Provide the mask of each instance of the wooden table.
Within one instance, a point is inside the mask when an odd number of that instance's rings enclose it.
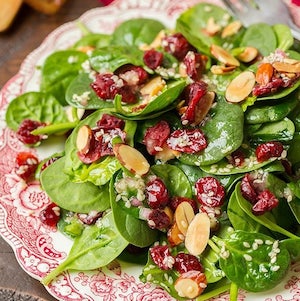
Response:
[[[24,4],[21,9],[10,29],[4,33],[0,33],[0,89],[13,76],[17,73],[21,63],[28,54],[40,45],[47,35],[56,28],[64,23],[74,20],[86,11],[92,8],[99,7],[100,5],[98,0],[68,0],[62,8],[57,14],[50,16],[43,15],[33,10]],[[52,301],[57,300],[52,297],[38,281],[30,277],[21,269],[16,260],[13,252],[10,246],[0,237],[0,301],[24,300],[29,301]]]

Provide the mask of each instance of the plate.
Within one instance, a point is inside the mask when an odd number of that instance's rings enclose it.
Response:
[[[37,279],[41,278],[65,259],[71,247],[72,242],[60,233],[41,224],[38,217],[39,213],[50,201],[37,182],[26,184],[14,173],[14,159],[17,153],[24,150],[24,146],[17,140],[15,134],[5,125],[5,111],[9,102],[17,96],[25,92],[38,90],[40,77],[39,69],[37,68],[51,52],[71,46],[82,35],[75,21],[63,25],[50,34],[39,47],[28,56],[21,66],[20,70],[3,88],[0,94],[0,234],[10,245],[14,251],[19,264],[29,275]],[[114,300],[152,300],[169,301],[173,300],[166,292],[161,289],[148,284],[141,283],[138,278],[143,267],[114,261],[107,267],[92,271],[67,272],[63,274],[46,287],[50,294],[62,301],[76,300],[81,301]],[[193,0],[116,0],[112,5],[93,9],[87,12],[78,19],[94,32],[111,33],[117,24],[125,20],[136,17],[146,17],[160,20],[169,27],[174,27],[177,16],[184,10],[201,1]],[[271,291],[260,294],[252,294],[240,291],[239,301],[276,301],[291,301],[300,299],[300,262],[291,266],[289,273],[281,284]],[[38,149],[30,149],[41,159],[45,158],[56,150],[63,147],[59,140],[48,142]],[[229,300],[229,294],[224,294],[218,297],[211,299],[216,301]],[[219,0],[209,1],[218,4]]]

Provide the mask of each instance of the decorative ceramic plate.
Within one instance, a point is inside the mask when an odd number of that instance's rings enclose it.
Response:
[[[76,26],[76,22],[70,22],[60,27],[49,35],[38,49],[31,53],[26,59],[22,65],[19,73],[6,84],[0,94],[0,228],[0,232],[2,236],[11,246],[21,267],[31,276],[37,279],[41,278],[65,259],[71,247],[71,241],[60,233],[41,224],[38,217],[39,211],[47,205],[50,201],[47,196],[41,189],[38,182],[27,184],[14,173],[14,158],[24,147],[16,138],[15,134],[5,126],[5,111],[8,104],[12,99],[24,92],[38,90],[40,75],[37,66],[41,65],[44,59],[55,50],[64,49],[73,44],[81,35],[80,29]],[[64,273],[46,288],[56,299],[65,301],[74,300],[82,301],[111,300],[158,300],[162,301],[173,300],[168,294],[161,289],[140,282],[138,277],[143,267],[113,261],[108,267],[92,271]],[[80,19],[92,32],[111,33],[117,24],[127,19],[135,17],[147,17],[160,20],[168,26],[173,28],[177,15],[200,0],[116,0],[112,5],[91,10],[84,14]],[[289,273],[282,283],[273,290],[260,294],[250,294],[241,292],[238,301],[256,301],[260,300],[269,301],[285,301],[300,300],[300,263],[291,266]],[[41,160],[63,146],[59,141],[52,141],[36,150],[32,149]],[[224,294],[211,300],[229,300],[228,294]],[[219,1],[210,1],[216,3]]]

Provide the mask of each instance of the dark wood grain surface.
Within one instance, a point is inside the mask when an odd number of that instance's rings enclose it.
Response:
[[[33,10],[24,4],[18,14],[11,27],[5,32],[0,34],[0,90],[6,82],[18,72],[20,65],[27,55],[41,44],[48,34],[59,26],[69,21],[73,21],[86,11],[92,8],[99,7],[100,5],[98,0],[68,0],[57,14],[50,16],[43,15]],[[32,278],[23,271],[16,261],[12,248],[0,237],[0,301],[53,301],[55,300],[38,281]]]

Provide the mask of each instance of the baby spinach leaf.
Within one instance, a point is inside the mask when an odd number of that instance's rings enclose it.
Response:
[[[89,58],[86,54],[80,51],[72,50],[60,50],[62,51],[57,51],[47,57],[42,67],[41,74],[41,91],[44,91],[52,93],[58,99],[61,104],[66,105],[65,96],[65,92],[67,87],[70,83],[77,75],[82,68],[82,63]]]
[[[143,52],[137,48],[130,46],[121,46],[118,45],[114,46],[109,46],[98,49],[93,51],[92,55],[89,60],[92,68],[97,71],[101,73],[108,72],[113,72],[120,67],[127,64],[132,64],[138,66],[143,65]]]
[[[156,230],[150,229],[146,221],[139,219],[135,217],[122,207],[116,200],[116,196],[114,188],[114,179],[112,179],[110,183],[110,201],[112,209],[116,227],[123,238],[131,244],[140,247],[145,247],[150,245],[155,242],[158,238],[158,231]]]
[[[74,44],[73,47],[75,49],[79,49],[77,48],[88,46],[98,48],[104,47],[110,45],[111,35],[98,33],[90,33],[86,35],[85,35]]]
[[[300,260],[300,238],[298,239],[293,239],[289,238],[291,239],[286,239],[281,241],[280,244],[285,247],[289,251],[291,258],[292,262],[296,262]]]
[[[273,29],[277,38],[277,48],[282,50],[285,51],[292,47],[294,43],[294,39],[291,32],[290,28],[287,25],[283,24],[275,24],[274,26],[273,24]]]
[[[158,165],[154,165],[151,167],[151,171],[153,171],[157,176],[161,178],[167,187],[169,192],[171,196],[184,196],[190,198],[192,197],[192,189],[189,180],[183,171],[182,171],[177,167],[173,165],[167,164],[162,164]]]
[[[143,18],[134,18],[136,19],[131,19],[123,22],[115,29],[112,35],[111,42],[112,45],[135,46],[139,46],[143,44],[150,44],[161,30],[162,30],[166,27],[162,23],[158,21],[153,19]]]
[[[288,201],[288,204],[296,219],[299,224],[300,224],[300,182],[299,180],[296,182],[291,182],[287,184],[287,186],[291,191],[293,195],[291,200]]]
[[[272,26],[269,25],[265,23],[257,23],[250,25],[246,30],[241,41],[240,47],[241,46],[249,46],[256,47],[263,56],[267,56],[271,53],[275,51],[277,47],[277,39],[273,29]]]
[[[241,146],[243,139],[243,129],[244,115],[240,105],[231,104],[225,101],[223,96],[219,96],[217,104],[209,113],[211,117],[202,128],[208,143],[207,147],[202,151],[196,154],[182,154],[179,158],[179,160],[187,164],[201,166],[216,163]]]
[[[73,107],[85,109],[95,109],[112,108],[114,103],[100,99],[91,87],[90,85],[92,81],[87,73],[81,73],[76,77],[74,78],[68,87],[66,91],[66,95],[65,95],[67,103]]]
[[[261,233],[237,230],[227,238],[223,239],[223,254],[228,253],[224,257],[221,253],[220,263],[220,267],[231,281],[237,284],[241,288],[253,292],[258,292],[265,291],[272,288],[282,281],[288,270],[290,263],[290,256],[288,251],[285,246],[280,244],[279,242],[268,236]]]
[[[102,218],[101,222],[91,226],[87,226],[79,237],[75,238],[73,245],[66,260],[42,279],[42,283],[46,285],[50,283],[53,279],[66,270],[79,270],[83,271],[87,270],[91,270],[102,267],[108,264],[113,260],[127,247],[128,243],[118,232],[114,223],[112,213],[109,213]]]
[[[44,122],[52,124],[56,123],[67,122],[68,120],[67,116],[61,104],[57,100],[54,96],[48,93],[38,92],[27,92],[17,97],[10,102],[6,111],[6,122],[8,127],[16,131],[19,127],[23,120],[28,119]]]
[[[100,187],[98,187],[93,184],[88,182],[84,183],[77,183],[71,182],[69,176],[62,172],[65,164],[65,158],[62,157],[46,168],[41,174],[40,179],[42,188],[43,188],[52,201],[60,207],[67,210],[80,213],[88,213],[92,211],[103,211],[109,208],[110,204],[109,199],[108,185]]]

